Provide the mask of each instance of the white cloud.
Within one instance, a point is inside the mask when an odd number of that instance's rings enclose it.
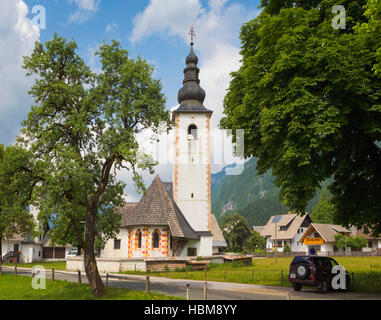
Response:
[[[79,24],[84,22],[88,20],[92,17],[92,15],[98,11],[101,0],[67,0],[70,4],[74,4],[73,3],[77,6],[77,10],[69,17],[69,23],[77,23]]]
[[[110,23],[112,24],[108,24],[106,27],[105,32],[107,34],[113,32],[117,32],[119,27],[117,23]]]
[[[8,144],[13,142],[17,133],[20,128],[21,121],[26,118],[33,101],[27,94],[33,81],[25,76],[25,72],[22,68],[23,60],[23,56],[30,55],[34,47],[34,43],[39,40],[40,32],[37,26],[33,25],[31,20],[25,16],[28,14],[28,6],[21,0],[1,0],[0,5],[0,43],[2,43],[0,51],[0,133],[0,143],[4,143]]]

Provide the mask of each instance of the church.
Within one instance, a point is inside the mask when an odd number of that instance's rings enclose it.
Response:
[[[221,251],[227,245],[217,221],[211,210],[210,120],[213,112],[204,106],[205,92],[200,86],[198,62],[198,58],[194,53],[192,40],[190,52],[186,59],[183,86],[179,91],[178,96],[179,107],[172,112],[173,121],[175,125],[173,132],[174,136],[174,151],[173,182],[163,182],[157,175],[147,190],[145,196],[137,203],[126,203],[123,207],[118,209],[122,217],[120,231],[116,238],[108,241],[101,252],[100,259],[133,259],[210,256]]]

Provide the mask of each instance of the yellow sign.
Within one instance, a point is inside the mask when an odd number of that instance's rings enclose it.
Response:
[[[305,238],[303,242],[305,243],[303,244],[310,245],[320,245],[324,244],[324,240],[321,238]]]

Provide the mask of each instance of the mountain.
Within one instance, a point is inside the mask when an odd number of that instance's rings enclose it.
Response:
[[[243,173],[239,175],[226,175],[226,169],[235,165],[230,165],[226,167],[221,171],[212,175],[211,179],[212,195],[212,212],[220,222],[224,215],[235,211],[246,218],[249,226],[256,225],[265,225],[272,215],[280,214],[284,214],[288,212],[288,208],[282,205],[279,199],[279,189],[273,184],[275,177],[269,172],[263,175],[257,175],[256,165],[258,159],[252,158],[245,163]],[[320,189],[315,197],[310,201],[306,209],[307,212],[311,212],[311,209],[317,204],[321,191]],[[327,182],[322,184],[322,188],[329,184]]]

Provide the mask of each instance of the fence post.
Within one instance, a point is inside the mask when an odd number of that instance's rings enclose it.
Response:
[[[189,300],[190,300],[190,284],[187,284],[186,287],[187,287],[186,290],[186,299]]]
[[[52,281],[55,281],[55,270],[56,269],[52,268]]]
[[[206,263],[204,268],[205,270],[205,282],[207,279],[207,266]]]
[[[150,292],[150,276],[146,276],[146,292],[149,296]]]
[[[109,273],[106,273],[106,289],[108,287]]]
[[[16,278],[17,274],[17,265],[15,265],[14,271],[14,275]]]
[[[207,300],[207,283],[205,280],[204,285],[204,300]]]
[[[352,272],[352,283],[353,287],[355,287],[355,283],[354,272]]]
[[[82,271],[78,270],[78,283],[81,284],[81,272]]]

